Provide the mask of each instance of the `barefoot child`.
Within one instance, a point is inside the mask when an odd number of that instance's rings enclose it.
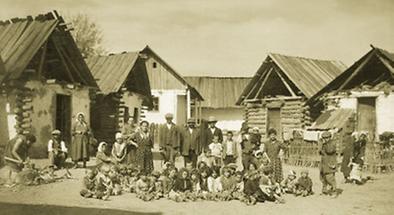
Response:
[[[296,193],[295,191],[296,196],[301,196],[305,197],[313,194],[312,190],[312,186],[313,184],[311,178],[310,179],[308,170],[304,170],[301,172],[301,176],[298,180],[296,184]]]
[[[281,185],[281,187],[285,193],[294,194],[295,194],[296,190],[296,182],[297,184],[296,176],[296,172],[292,170],[290,170],[288,176],[283,180],[282,181],[280,185]]]

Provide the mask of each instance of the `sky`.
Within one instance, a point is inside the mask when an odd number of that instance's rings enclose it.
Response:
[[[142,50],[147,44],[178,72],[186,76],[253,76],[269,52],[320,59],[339,60],[349,66],[370,50],[370,44],[394,52],[394,0],[388,0],[270,0],[171,0],[34,0],[0,0],[0,20],[39,14],[56,10],[66,17],[78,13],[85,13],[102,29],[104,40],[103,46],[111,53]]]

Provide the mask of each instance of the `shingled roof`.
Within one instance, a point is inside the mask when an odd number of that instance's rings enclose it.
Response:
[[[204,101],[201,103],[202,107],[211,108],[232,108],[239,107],[235,105],[235,104],[242,91],[252,78],[250,77],[204,77],[195,76],[191,77],[185,77],[189,84],[190,84],[198,90],[204,98]]]
[[[0,22],[0,55],[4,62],[5,71],[0,74],[0,82],[7,80],[18,79],[26,68],[42,47],[49,42],[55,46],[56,50],[63,59],[68,65],[67,71],[69,71],[68,78],[73,82],[77,82],[89,86],[95,87],[97,86],[80,52],[77,47],[73,38],[68,30],[63,18],[54,11],[34,18],[30,16],[26,18],[16,18],[9,20]],[[54,74],[46,74],[50,76]]]
[[[262,89],[261,85],[267,83],[263,83],[264,76],[271,76],[271,70],[273,70],[276,76],[274,78],[288,81],[289,88],[298,89],[306,98],[310,98],[346,69],[346,67],[341,61],[323,60],[290,56],[279,54],[270,53],[265,60],[251,81],[244,90],[237,102],[238,105],[245,99],[252,99],[249,97],[258,98],[260,95],[258,91],[254,92],[253,90]],[[271,90],[275,90],[275,86],[271,86]]]

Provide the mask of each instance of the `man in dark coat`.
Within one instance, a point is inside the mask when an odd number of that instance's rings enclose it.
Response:
[[[209,144],[211,144],[214,136],[218,136],[219,140],[218,142],[221,143],[223,142],[223,137],[222,130],[216,127],[217,120],[212,116],[210,116],[208,120],[208,125],[209,125],[206,131],[206,138],[203,148],[205,153],[206,151],[207,153]]]
[[[200,133],[196,127],[195,129],[195,120],[191,118],[187,120],[187,128],[184,129],[182,133],[181,150],[181,154],[184,158],[184,162],[185,168],[187,163],[191,163],[193,168],[197,168],[197,159],[201,151],[200,137]]]
[[[174,163],[176,155],[178,154],[180,145],[181,138],[180,129],[172,122],[173,118],[173,114],[167,114],[165,115],[166,123],[160,126],[159,141],[160,151],[163,156],[165,162],[169,162]]]
[[[331,133],[326,131],[322,133],[322,147],[320,151],[321,158],[320,169],[320,181],[321,179],[323,185],[322,188],[322,194],[333,194],[334,191],[337,196],[336,182],[335,177],[337,161],[336,152],[336,146],[332,140],[331,139]],[[328,185],[330,186],[330,190],[326,190]]]

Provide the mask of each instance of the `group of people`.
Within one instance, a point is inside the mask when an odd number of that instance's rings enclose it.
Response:
[[[178,202],[195,201],[200,200],[223,201],[238,200],[247,204],[252,205],[261,202],[269,201],[279,203],[284,203],[284,194],[291,194],[304,197],[313,194],[312,187],[312,181],[308,174],[308,171],[302,171],[298,179],[295,172],[291,170],[286,178],[279,182],[275,180],[273,168],[269,163],[258,168],[251,164],[249,169],[242,171],[237,171],[237,166],[231,163],[220,168],[216,166],[209,166],[205,161],[199,161],[197,168],[184,167],[178,170],[172,162],[166,162],[161,172],[156,170],[148,173],[134,164],[127,165],[123,164],[117,165],[104,163],[93,170],[87,171],[83,181],[83,187],[79,194],[86,198],[94,198],[106,200],[113,195],[119,195],[123,193],[135,193],[137,197],[145,201],[150,201],[165,198]]]
[[[294,171],[290,172],[287,178],[283,178],[282,161],[282,155],[288,146],[277,138],[277,130],[270,128],[267,133],[267,141],[263,142],[258,128],[249,128],[241,132],[241,138],[236,140],[232,132],[228,130],[225,134],[216,126],[217,120],[213,117],[209,117],[207,128],[197,127],[194,119],[189,119],[184,127],[176,125],[173,121],[173,114],[165,114],[166,123],[159,127],[159,145],[164,165],[162,173],[154,170],[152,149],[154,144],[154,140],[147,121],[142,121],[137,125],[131,120],[125,124],[121,132],[116,133],[114,143],[101,142],[98,146],[96,156],[96,167],[86,175],[84,182],[85,188],[80,194],[87,197],[107,198],[125,191],[134,192],[143,199],[149,200],[165,197],[179,201],[200,199],[212,199],[217,200],[238,199],[249,204],[259,201],[270,201],[283,202],[282,193],[291,193],[304,196],[312,194],[312,181],[304,170],[298,180]],[[72,129],[73,140],[69,150],[61,138],[61,130],[54,130],[51,138],[48,142],[48,154],[50,166],[54,170],[63,166],[66,158],[70,156],[76,168],[81,160],[84,168],[89,158],[89,142],[91,138],[91,132],[83,113],[79,113]],[[337,151],[330,132],[323,132],[321,136],[322,140],[320,171],[320,178],[322,182],[322,194],[333,195],[338,195],[335,177],[337,169]],[[28,134],[24,135],[20,134],[9,141],[6,151],[5,161],[15,172],[19,171],[28,160],[27,150],[36,140],[34,135]],[[341,169],[346,179],[350,181],[355,180],[363,163],[363,154],[366,142],[365,134],[359,134],[344,155]],[[174,165],[176,156],[182,156],[184,161],[184,167],[179,170]],[[237,165],[237,160],[241,161],[242,165]]]

